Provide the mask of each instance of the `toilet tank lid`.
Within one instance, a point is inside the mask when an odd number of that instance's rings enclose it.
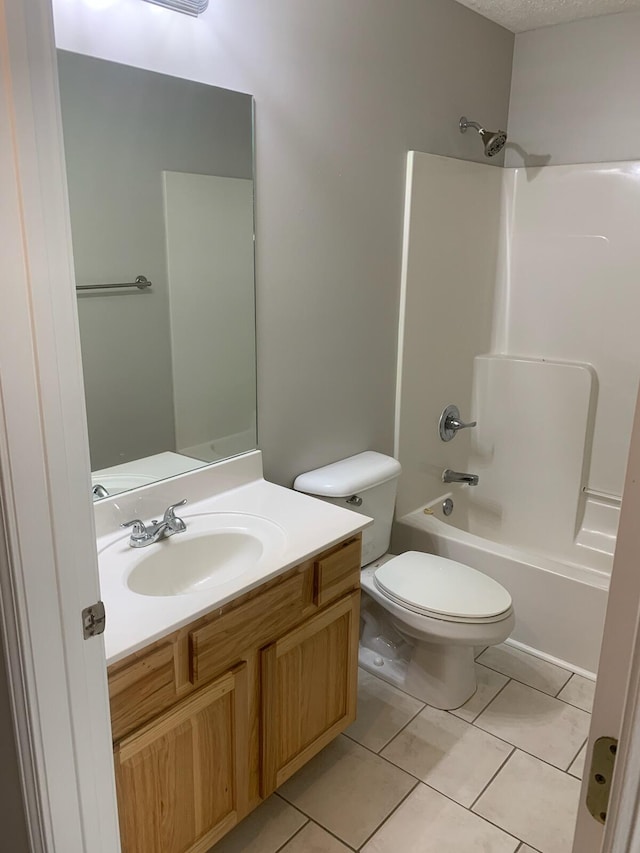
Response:
[[[348,497],[360,491],[380,485],[398,477],[401,472],[400,463],[392,457],[373,451],[366,451],[351,457],[299,475],[294,482],[294,489],[312,495],[324,497]]]

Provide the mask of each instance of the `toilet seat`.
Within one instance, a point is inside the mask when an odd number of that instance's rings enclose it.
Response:
[[[512,601],[508,591],[493,579],[470,567],[452,560],[421,552],[409,551],[386,562],[377,568],[373,574],[374,585],[381,594],[403,607],[415,613],[436,619],[452,622],[471,623],[495,622],[505,618],[511,612]]]

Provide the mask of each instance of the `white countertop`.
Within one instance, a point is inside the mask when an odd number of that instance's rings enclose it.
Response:
[[[172,596],[148,596],[133,592],[126,584],[126,572],[107,570],[99,564],[102,599],[106,607],[107,621],[104,638],[107,664],[112,664],[254,588],[368,526],[372,521],[365,516],[268,482],[248,469],[246,458],[242,458],[248,482],[220,492],[215,483],[216,465],[206,470],[211,478],[211,496],[201,496],[206,491],[205,470],[174,478],[149,489],[138,489],[116,502],[103,501],[96,513],[99,557],[110,546],[117,551],[128,547],[129,532],[123,530],[115,523],[138,516],[146,520],[161,514],[155,507],[146,515],[140,509],[176,502],[187,495],[189,502],[179,513],[189,528],[189,518],[207,513],[240,513],[260,516],[279,526],[285,534],[283,547],[258,567],[213,589]],[[143,552],[178,542],[180,534],[138,550]],[[221,482],[229,480],[230,460],[222,471]],[[262,461],[257,453],[260,473]]]

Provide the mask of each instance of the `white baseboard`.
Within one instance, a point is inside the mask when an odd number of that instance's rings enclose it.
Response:
[[[566,661],[526,645],[520,642],[508,638],[504,643],[517,649],[580,675],[592,681],[596,681],[596,673],[580,668]]]

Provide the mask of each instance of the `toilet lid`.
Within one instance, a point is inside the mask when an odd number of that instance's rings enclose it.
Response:
[[[468,566],[446,558],[421,552],[410,551],[392,559],[377,568],[374,574],[374,582],[381,592],[415,610],[434,614],[442,618],[484,619],[502,614],[512,607],[512,599],[507,590],[491,578]]]

